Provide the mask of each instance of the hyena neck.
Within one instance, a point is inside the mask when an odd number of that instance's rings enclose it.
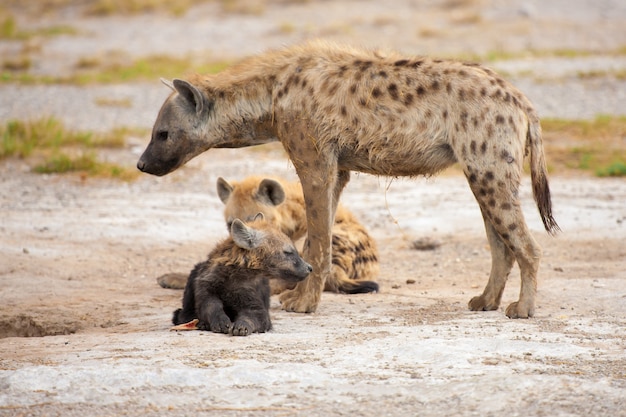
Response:
[[[222,139],[211,147],[226,148],[235,148],[258,145],[278,140],[276,127],[273,118],[272,91],[275,78],[274,72],[252,59],[250,59],[225,70],[219,74],[207,76],[194,76],[189,81],[203,91],[205,95],[214,101],[213,106],[215,110],[209,113],[209,119],[206,125],[208,130],[218,125],[219,129],[218,135]],[[215,137],[216,132],[207,131],[207,137]]]

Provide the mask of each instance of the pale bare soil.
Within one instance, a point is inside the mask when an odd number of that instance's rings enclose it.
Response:
[[[342,200],[376,236],[381,254],[380,294],[352,296],[325,293],[317,313],[305,315],[282,312],[276,298],[272,304],[273,332],[241,338],[198,332],[169,332],[171,312],[180,305],[182,292],[160,289],[154,278],[164,272],[190,270],[226,232],[214,183],[219,175],[231,180],[262,173],[296,178],[280,148],[213,150],[163,179],[143,176],[133,183],[32,174],[22,160],[0,162],[0,337],[0,415],[13,416],[194,416],[371,416],[438,415],[623,416],[626,410],[626,180],[551,175],[555,215],[564,232],[553,238],[543,232],[526,178],[521,194],[528,223],[544,249],[536,317],[528,320],[507,320],[502,310],[518,297],[518,268],[513,271],[499,311],[479,313],[467,311],[467,301],[482,290],[488,277],[490,257],[479,210],[463,178],[451,172],[433,179],[395,180],[354,174]],[[458,2],[473,5],[482,15],[481,29],[456,25],[423,44],[438,42],[450,51],[461,51],[472,36],[487,51],[510,35],[511,45],[545,42],[545,48],[587,42],[590,48],[612,48],[625,38],[610,18],[624,12],[620,2],[576,2],[567,18],[549,9],[554,28],[537,12],[540,3]],[[328,2],[272,5],[263,15],[239,17],[191,14],[166,30],[184,46],[183,28],[194,28],[193,22],[207,21],[203,27],[238,22],[242,32],[277,25],[275,21],[340,21],[357,7],[363,14],[351,20],[353,32],[339,30],[328,35],[351,38],[364,33],[392,45],[397,38],[413,40],[412,44],[397,43],[399,48],[415,48],[415,32],[405,36],[383,18],[408,21],[408,11],[417,5],[399,1],[399,10],[382,12],[375,2]],[[70,126],[133,125],[148,128],[166,91],[126,85],[77,88],[63,118]],[[597,94],[601,86],[611,86],[606,101],[580,104],[590,112],[619,114],[619,81],[609,76],[579,90],[557,86],[580,86],[580,81],[567,76],[543,96],[541,85],[528,78],[521,80],[534,88],[538,107],[571,108],[576,97]],[[36,92],[40,100],[19,101],[23,115],[64,114],[58,87],[0,86],[0,117],[16,113],[12,99]],[[261,35],[232,40],[231,50],[245,54],[244,43],[258,49],[297,36],[260,30]],[[148,138],[135,138],[126,149],[106,153],[108,159],[133,165]],[[94,108],[94,93],[131,96],[133,108]],[[96,41],[99,27],[117,21],[131,26],[170,18],[115,18],[90,21]],[[495,15],[528,22],[531,31],[506,30],[492,22]],[[439,2],[426,2],[431,25],[446,16]],[[417,251],[411,245],[415,239],[431,239],[441,244],[436,250]],[[167,49],[167,43],[138,36],[149,47]],[[228,40],[222,33],[213,48],[226,48]],[[67,39],[67,55],[77,40]],[[122,33],[108,28],[112,39]],[[129,49],[138,40],[128,37]]]

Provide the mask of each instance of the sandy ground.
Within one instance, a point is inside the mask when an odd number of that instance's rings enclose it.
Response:
[[[214,183],[219,175],[232,180],[259,172],[295,178],[293,170],[280,150],[272,146],[259,149],[215,150],[199,157],[181,170],[163,178],[144,176],[132,183],[33,174],[21,160],[2,161],[0,169],[0,416],[188,416],[364,416],[433,415],[626,416],[626,180],[551,175],[555,216],[564,232],[554,238],[543,232],[526,177],[521,193],[528,223],[544,249],[536,316],[529,320],[507,320],[502,308],[518,298],[520,272],[514,268],[499,311],[478,313],[467,311],[467,300],[482,291],[488,277],[490,256],[479,211],[463,178],[450,172],[434,179],[396,180],[354,174],[342,198],[377,238],[381,254],[380,293],[367,295],[324,294],[317,313],[304,315],[283,312],[276,298],[272,302],[273,332],[237,338],[203,332],[169,332],[171,312],[181,304],[181,291],[160,289],[154,278],[164,272],[190,270],[226,232]],[[91,19],[76,23],[90,28],[90,37],[55,40],[41,54],[54,53],[65,59],[46,57],[51,66],[83,52],[79,44],[108,45],[100,32],[109,25],[113,48],[128,46],[132,53],[167,50],[171,37],[184,31],[216,30],[215,53],[227,55],[222,25],[239,23],[243,34],[230,37],[230,48],[243,54],[304,35],[300,33],[276,35],[277,22],[324,22],[336,32],[318,34],[341,38],[364,36],[405,49],[415,46],[398,35],[417,6],[399,1],[397,13],[385,12],[374,2],[327,2],[269,6],[261,16],[209,16],[211,4],[179,20],[161,17]],[[479,8],[484,30],[460,25],[423,43],[425,50],[462,51],[472,39],[485,50],[493,50],[507,33],[511,48],[583,46],[611,50],[626,39],[615,23],[626,16],[622,2],[577,2],[565,19],[555,5],[540,13],[539,2],[467,2]],[[167,91],[144,85],[93,87],[0,85],[0,117],[58,114],[72,127],[95,129],[118,124],[149,127]],[[538,82],[532,77],[521,77],[522,90],[531,89],[537,106],[552,115],[611,113],[623,115],[622,82],[609,76],[587,84],[565,74],[555,83]],[[166,35],[157,32],[153,39],[111,30],[112,19],[135,28],[166,23]],[[148,140],[136,137],[127,148],[106,156],[132,166]],[[132,109],[94,108],[94,96],[132,96]],[[434,251],[416,251],[410,243],[424,237],[442,244]],[[443,19],[439,2],[425,2],[431,26]],[[363,15],[350,19],[351,32],[330,23],[343,22],[357,4]],[[566,59],[540,68],[596,65]],[[512,23],[508,32],[493,22],[499,18]]]

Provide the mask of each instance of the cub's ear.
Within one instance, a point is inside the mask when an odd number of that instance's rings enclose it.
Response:
[[[231,194],[234,189],[234,187],[221,177],[220,176],[217,180],[217,192],[220,199],[224,204],[226,204]]]
[[[279,182],[275,180],[267,178],[262,180],[257,191],[256,195],[259,200],[266,204],[277,206],[284,202],[286,196],[283,188]]]
[[[178,79],[173,79],[173,85],[176,91],[188,102],[191,107],[195,108],[196,114],[199,115],[204,111],[205,107],[205,102],[204,97],[200,90],[196,87],[190,83],[184,80]]]
[[[252,221],[260,220],[264,220],[265,218],[264,214],[262,212],[258,212],[254,217]]]
[[[249,227],[243,222],[239,219],[235,219],[231,226],[231,235],[236,245],[243,249],[249,250],[258,247],[262,243],[263,239],[263,233],[255,229]]]
[[[162,78],[160,78],[160,80],[164,85],[168,87],[172,90],[175,91],[174,84],[173,86],[172,82],[166,79]]]

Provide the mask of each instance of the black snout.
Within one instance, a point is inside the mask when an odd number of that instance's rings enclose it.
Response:
[[[145,169],[145,162],[144,162],[140,159],[137,163],[137,169],[143,172],[145,172],[144,167]]]
[[[313,267],[310,264],[306,263],[306,268],[309,274],[310,273],[313,271]]]

